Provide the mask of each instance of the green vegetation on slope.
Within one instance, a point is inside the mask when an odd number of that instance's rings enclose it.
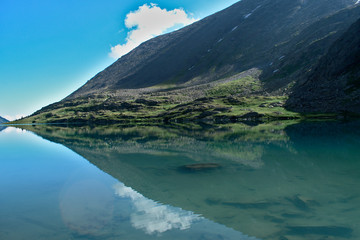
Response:
[[[132,98],[106,95],[96,95],[89,97],[78,98],[65,100],[48,106],[38,111],[29,117],[13,122],[18,124],[41,123],[69,123],[92,124],[131,123],[178,122],[176,123],[187,122],[226,123],[246,121],[253,121],[262,122],[278,120],[295,119],[300,119],[306,117],[316,118],[321,117],[328,117],[332,115],[309,115],[305,116],[298,113],[286,110],[283,106],[287,100],[287,96],[272,96],[268,95],[263,91],[261,82],[259,81],[260,70],[253,69],[228,78],[219,80],[210,84],[208,83],[188,87],[164,89],[156,92],[150,90],[142,94],[132,95]]]
[[[258,92],[262,89],[260,81],[252,76],[246,76],[248,77],[241,78],[230,82],[219,84],[218,86],[214,87],[206,92],[206,95],[209,96],[213,97],[218,96],[227,96],[246,92],[253,93]]]
[[[103,98],[99,98],[93,99],[91,103],[84,102],[69,104],[60,108],[50,110],[13,122],[18,124],[35,123],[81,123],[85,124],[134,123],[173,122],[199,122],[226,123],[246,121],[261,121],[263,122],[276,120],[295,119],[301,119],[307,116],[286,110],[283,106],[288,97],[280,96],[254,96],[250,97],[228,96],[220,97],[206,97],[182,104],[171,104],[167,102],[156,101],[152,101],[148,99],[138,99],[134,101],[112,101],[111,105],[106,104],[109,99]],[[315,115],[309,116],[314,118],[321,117],[327,117],[332,115]]]

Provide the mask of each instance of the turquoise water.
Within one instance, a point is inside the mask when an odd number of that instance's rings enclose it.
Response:
[[[250,126],[240,124],[209,128],[204,126],[158,127],[129,127],[119,126],[95,127],[28,126],[23,129],[9,127],[0,131],[0,239],[273,239],[277,240],[320,239],[360,239],[360,126],[359,122],[341,123],[279,123]]]

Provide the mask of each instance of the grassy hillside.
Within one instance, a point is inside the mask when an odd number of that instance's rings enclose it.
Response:
[[[167,88],[155,91],[151,88],[145,93],[133,92],[126,96],[119,97],[115,96],[104,96],[100,95],[83,98],[70,99],[50,105],[36,112],[29,117],[12,122],[17,124],[40,123],[80,123],[84,124],[135,123],[172,122],[198,122],[221,123],[248,121],[264,122],[278,120],[313,118],[329,118],[336,117],[336,114],[302,114],[284,109],[284,105],[288,98],[287,96],[270,95],[265,92],[259,79],[260,71],[255,69],[232,77],[219,80],[211,83],[207,83],[195,86],[176,88]]]
[[[211,84],[203,84],[196,87],[188,87],[168,89],[159,91],[139,94],[131,94],[132,98],[104,96],[96,96],[84,98],[77,98],[59,102],[42,109],[27,118],[16,121],[13,123],[93,123],[140,122],[194,122],[198,121],[209,122],[232,122],[252,120],[261,121],[266,121],[278,119],[288,119],[301,118],[301,115],[284,109],[284,104],[287,99],[285,96],[266,96],[262,89],[261,83],[258,78],[260,72],[256,70],[249,71],[231,78],[222,79]]]

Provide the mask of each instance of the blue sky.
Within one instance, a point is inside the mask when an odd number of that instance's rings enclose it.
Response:
[[[150,35],[156,35],[195,21],[233,4],[238,0],[155,0],[151,1],[133,0],[78,0],[74,1],[66,0],[0,0],[0,116],[12,118],[30,114],[44,106],[62,99],[81,86],[98,72],[110,65],[120,56],[140,42],[149,38]],[[165,25],[156,27],[155,24],[173,22],[174,26],[170,27]],[[154,24],[149,21],[149,17],[154,20]]]

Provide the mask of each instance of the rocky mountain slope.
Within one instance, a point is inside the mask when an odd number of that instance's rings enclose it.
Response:
[[[321,47],[315,54],[310,54],[310,59],[316,59],[330,43],[359,16],[359,11],[348,10],[345,14],[329,21],[326,19],[341,9],[354,5],[355,0],[298,0],[294,1],[282,0],[243,0],[224,10],[178,31],[155,38],[146,42],[101,72],[68,97],[67,99],[96,94],[121,94],[122,89],[135,88],[141,88],[165,85],[175,85],[187,82],[192,85],[215,80],[236,74],[254,67],[260,68],[265,72],[264,79],[270,79],[275,73],[279,75],[300,67],[304,49]],[[298,59],[291,61],[294,50],[302,50]],[[322,39],[322,44],[312,45]],[[275,88],[283,87],[284,83]]]
[[[309,78],[304,82],[300,83],[295,89],[288,102],[288,106],[296,111],[307,112],[311,111],[316,112],[320,111],[327,112],[341,111],[346,112],[360,112],[360,24],[360,18],[332,45],[326,55],[322,57],[317,66],[312,72]]]

